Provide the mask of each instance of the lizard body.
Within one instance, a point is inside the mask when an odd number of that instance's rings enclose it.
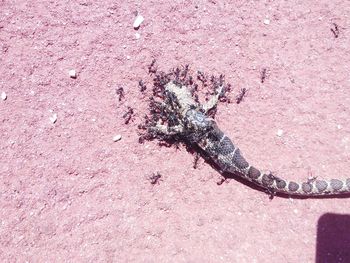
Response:
[[[350,178],[344,179],[340,179],[320,180],[315,178],[307,180],[303,182],[296,182],[280,178],[269,172],[263,172],[251,165],[243,156],[241,151],[219,127],[209,113],[211,110],[216,109],[216,105],[227,89],[222,80],[214,81],[215,95],[202,106],[195,97],[191,81],[186,80],[186,76],[179,80],[179,74],[175,74],[175,78],[172,74],[161,74],[155,81],[155,95],[161,98],[161,101],[152,100],[153,113],[153,119],[147,124],[147,132],[154,137],[163,138],[175,137],[185,141],[190,144],[194,144],[200,147],[211,160],[217,164],[221,172],[227,172],[237,175],[266,189],[271,193],[283,193],[291,195],[314,196],[350,193]]]

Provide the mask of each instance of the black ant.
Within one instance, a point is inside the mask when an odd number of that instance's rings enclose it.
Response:
[[[242,88],[236,98],[236,102],[237,104],[241,103],[243,99],[246,95],[248,90],[246,88]]]
[[[151,73],[155,74],[157,71],[155,64],[156,63],[156,59],[153,59],[151,63],[148,67],[149,74],[150,73]]]
[[[143,92],[147,89],[147,88],[143,81],[141,79],[139,82],[140,91]]]
[[[148,179],[152,185],[158,184],[159,186],[159,182],[162,176],[159,172],[155,172],[157,173],[153,173],[150,177],[149,175]]]
[[[125,93],[123,87],[118,87],[120,88],[116,89],[116,93],[118,96],[118,100],[120,101],[125,98]]]
[[[263,68],[261,72],[261,78],[260,76],[261,83],[265,83],[264,82],[267,76],[267,69],[265,68]]]
[[[134,109],[128,106],[128,110],[127,111],[123,116],[125,124],[128,124],[132,118],[132,117],[134,113]]]
[[[333,34],[335,38],[338,38],[339,34],[339,29],[337,24],[335,23],[333,23],[334,29],[332,28],[330,29]]]

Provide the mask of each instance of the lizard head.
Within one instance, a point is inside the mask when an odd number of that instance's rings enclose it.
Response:
[[[203,113],[199,111],[194,109],[191,109],[186,112],[186,120],[187,128],[195,132],[201,131],[202,132],[208,131],[212,129],[214,124],[214,120],[208,117]]]

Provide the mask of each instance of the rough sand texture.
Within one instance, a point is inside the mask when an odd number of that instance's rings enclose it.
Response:
[[[2,262],[215,262],[315,262],[317,254],[327,253],[327,242],[321,243],[318,236],[329,224],[344,233],[349,225],[323,220],[323,228],[318,227],[318,221],[325,213],[350,214],[350,198],[316,199],[299,199],[277,198],[271,201],[266,194],[234,180],[218,186],[220,175],[201,159],[198,169],[192,169],[193,157],[184,149],[159,147],[156,142],[138,143],[137,126],[146,112],[147,100],[138,90],[138,80],[143,79],[150,89],[151,78],[147,74],[147,65],[155,58],[160,69],[165,70],[188,63],[192,69],[215,74],[223,73],[234,88],[232,98],[243,88],[248,88],[248,95],[241,104],[222,104],[218,110],[217,119],[220,126],[239,145],[247,159],[258,167],[295,180],[308,178],[309,174],[320,177],[349,177],[350,145],[350,46],[350,3],[345,1],[169,1],[90,1],[1,1],[0,8],[0,91],[7,94],[7,100],[0,100],[0,251]],[[334,262],[350,262],[350,255],[336,250],[329,253]],[[122,117],[129,105],[135,109],[135,117],[126,126]],[[136,10],[146,19],[137,31],[132,27]],[[147,177],[158,170],[163,176],[159,184],[151,185]],[[121,86],[125,91],[125,100],[119,102],[116,91]],[[260,80],[260,73],[265,67],[268,74],[263,84]],[[334,245],[339,236],[332,234],[328,241]],[[68,77],[71,68],[77,71],[76,79]],[[335,29],[334,23],[338,25],[339,34],[337,39],[331,29]],[[115,143],[112,137],[121,133],[122,139]],[[350,240],[338,242],[349,249]],[[276,136],[279,129],[283,130],[282,136]],[[56,122],[52,123],[54,114],[58,114]]]

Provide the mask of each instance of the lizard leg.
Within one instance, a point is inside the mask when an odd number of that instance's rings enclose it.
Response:
[[[220,98],[223,96],[224,86],[220,85],[216,91],[216,94],[209,99],[202,107],[202,108],[206,114],[209,110],[210,110],[216,107],[217,104]]]

